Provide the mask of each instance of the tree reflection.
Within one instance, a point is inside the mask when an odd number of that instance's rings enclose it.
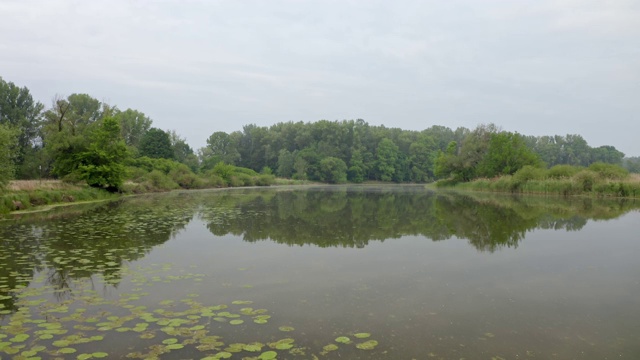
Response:
[[[504,247],[515,247],[524,239],[527,232],[536,229],[549,229],[573,231],[583,228],[589,219],[608,219],[616,217],[640,206],[636,201],[501,196],[480,194],[461,194],[450,192],[433,192],[417,186],[387,187],[362,186],[358,187],[320,187],[308,190],[293,190],[285,191],[267,190],[221,194],[212,194],[203,200],[201,215],[211,233],[218,236],[228,234],[241,235],[244,240],[250,242],[269,240],[288,245],[312,245],[322,247],[349,247],[362,248],[372,240],[381,241],[409,235],[421,235],[436,241],[454,237],[466,239],[480,251],[495,251]]]

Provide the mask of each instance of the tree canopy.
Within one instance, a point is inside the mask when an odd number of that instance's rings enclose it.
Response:
[[[234,132],[213,131],[204,146],[196,151],[175,130],[167,131],[154,127],[152,119],[139,110],[129,108],[123,111],[83,93],[54,97],[49,108],[34,100],[27,87],[21,87],[0,78],[0,184],[14,178],[67,177],[85,179],[90,185],[114,189],[122,184],[124,169],[155,161],[142,159],[164,159],[182,164],[167,167],[182,184],[194,184],[193,173],[208,174],[224,168],[217,164],[223,163],[236,169],[249,168],[253,173],[229,177],[229,181],[240,181],[244,175],[268,174],[272,171],[280,177],[337,183],[348,181],[359,183],[370,180],[401,182],[427,182],[442,178],[467,181],[477,178],[513,174],[524,167],[553,167],[561,164],[587,166],[599,162],[624,166],[631,171],[640,172],[639,158],[624,158],[624,154],[611,145],[592,147],[580,135],[526,136],[501,130],[493,124],[483,124],[472,130],[462,127],[454,129],[439,125],[432,125],[420,131],[370,125],[362,119],[337,121],[321,120],[314,122],[281,122],[268,127],[249,124]]]

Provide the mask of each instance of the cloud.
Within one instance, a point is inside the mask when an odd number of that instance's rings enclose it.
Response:
[[[640,154],[640,147],[633,139],[614,139],[607,124],[615,123],[626,127],[628,133],[640,131],[640,126],[629,122],[640,110],[636,97],[640,75],[638,40],[640,36],[640,6],[637,1],[550,0],[522,1],[489,0],[419,1],[174,1],[152,2],[143,1],[7,0],[1,2],[0,77],[29,87],[47,105],[52,95],[85,92],[99,99],[109,99],[121,108],[134,107],[152,116],[156,127],[176,129],[198,148],[213,131],[233,131],[250,122],[268,126],[278,121],[361,118],[373,123],[419,130],[435,124],[473,127],[478,123],[494,122],[525,134],[581,133],[595,143],[609,142],[630,154]]]

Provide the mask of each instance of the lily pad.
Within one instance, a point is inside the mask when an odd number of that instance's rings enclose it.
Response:
[[[371,334],[369,333],[358,333],[354,334],[354,337],[361,339],[367,338],[371,336]]]
[[[349,337],[343,336],[341,336],[335,339],[335,341],[339,343],[348,344],[350,344],[352,342]]]
[[[338,346],[334,344],[329,344],[325,346],[324,345],[323,350],[328,352],[329,351],[334,351],[338,349]]]
[[[277,352],[273,351],[266,351],[259,355],[258,359],[263,360],[271,360],[276,358],[277,356]]]
[[[67,348],[62,348],[58,350],[59,353],[64,354],[71,354],[76,352],[77,350],[73,348],[65,347]]]
[[[378,344],[379,343],[375,340],[370,340],[362,343],[356,344],[356,348],[364,350],[371,350],[375,348]]]

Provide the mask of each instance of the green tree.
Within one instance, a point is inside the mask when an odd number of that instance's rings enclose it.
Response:
[[[203,153],[206,153],[208,157],[215,157],[215,163],[222,161],[228,164],[236,165],[240,159],[240,154],[237,147],[240,133],[236,133],[228,134],[224,132],[214,132],[207,140],[207,150]]]
[[[99,127],[90,135],[90,142],[87,149],[79,153],[77,157],[78,166],[77,171],[81,178],[85,180],[91,186],[104,188],[110,191],[116,191],[120,189],[122,185],[125,172],[124,162],[128,155],[126,144],[121,136],[121,132],[118,120],[111,118],[104,118]]]
[[[320,176],[322,181],[325,182],[334,184],[339,183],[343,183],[347,181],[347,167],[346,163],[342,160],[338,158],[334,157],[328,157],[320,160]]]
[[[623,160],[623,167],[627,169],[629,172],[634,173],[640,173],[640,157],[625,157]]]
[[[493,177],[501,175],[511,175],[526,165],[537,167],[543,165],[537,154],[532,151],[526,144],[523,136],[517,133],[503,132],[492,134],[489,142],[489,146],[481,161],[477,164],[476,175],[484,177]]]
[[[8,181],[12,179],[14,175],[14,159],[16,154],[17,136],[17,131],[4,124],[0,123],[0,189],[5,187]]]
[[[411,144],[409,148],[410,180],[414,182],[426,182],[433,178],[433,172],[434,160],[437,155],[436,145],[431,136],[425,135],[421,135],[419,139]]]
[[[156,128],[152,128],[144,134],[140,141],[139,152],[139,156],[146,156],[152,158],[157,158],[174,159],[175,157],[169,134],[161,129]]]
[[[625,154],[619,151],[614,147],[612,146],[602,146],[591,149],[592,155],[591,162],[603,162],[605,163],[621,165]]]
[[[17,146],[14,159],[17,171],[19,177],[23,177],[27,172],[24,168],[28,158],[40,147],[38,146],[40,135],[41,117],[44,106],[39,102],[35,102],[27,87],[20,88],[13,83],[4,81],[0,76],[0,123],[13,128],[17,131]]]
[[[376,151],[377,162],[378,178],[383,181],[392,181],[396,172],[396,165],[398,158],[398,154],[399,150],[398,146],[394,144],[392,140],[385,138],[380,143]]]
[[[142,112],[128,108],[127,110],[117,112],[114,116],[119,122],[122,136],[127,146],[136,148],[138,147],[143,136],[151,128],[152,120]]]
[[[287,178],[291,178],[293,174],[296,154],[290,152],[286,149],[282,149],[279,153],[278,160],[277,175],[281,177]]]
[[[455,180],[459,181],[461,179],[456,178],[458,169],[460,168],[458,155],[458,146],[456,141],[451,141],[448,145],[445,151],[439,151],[439,152],[434,165],[434,175],[438,178],[447,178],[453,176]]]
[[[364,163],[362,154],[360,150],[354,150],[352,154],[350,162],[350,166],[348,170],[348,180],[355,183],[360,183],[365,180],[366,170]]]

